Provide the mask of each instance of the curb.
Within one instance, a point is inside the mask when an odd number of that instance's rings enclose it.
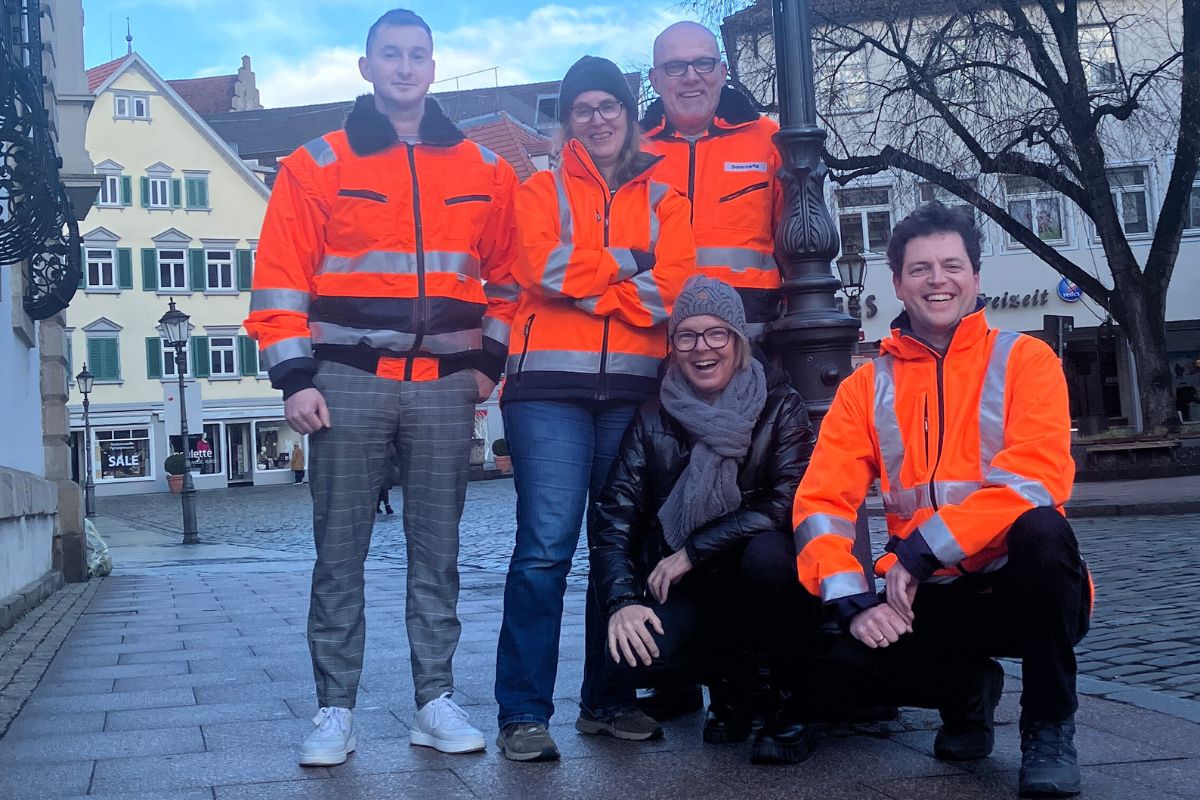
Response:
[[[1128,705],[1200,724],[1200,701],[1184,699],[1142,687],[1134,687],[1113,681],[1094,678],[1084,675],[1077,675],[1076,688],[1078,693]],[[1021,678],[1021,667],[1019,662],[1001,658],[1000,662],[1006,674],[1016,678]]]

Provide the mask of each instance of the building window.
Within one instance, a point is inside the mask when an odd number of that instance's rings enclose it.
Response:
[[[211,291],[237,291],[234,281],[233,260],[233,253],[229,250],[205,250],[207,281],[207,289]]]
[[[185,251],[181,249],[165,249],[157,251],[158,269],[158,287],[160,291],[188,291]]]
[[[177,380],[178,376],[176,371],[175,348],[169,345],[165,339],[161,340],[162,368],[161,374],[163,379],[172,379]],[[184,358],[184,367],[183,376],[186,378],[191,376],[189,353],[189,344],[184,344],[182,351]]]
[[[302,445],[303,436],[295,431],[282,420],[262,421],[255,423],[256,444],[257,448],[256,466],[258,471],[265,471],[289,469],[291,453],[295,445]]]
[[[122,204],[121,195],[121,176],[118,174],[106,174],[102,176],[102,180],[97,200],[97,205],[108,206],[118,206]]]
[[[86,288],[93,289],[118,289],[114,252],[111,248],[86,248],[87,273],[86,278]]]
[[[152,208],[167,208],[171,206],[170,197],[170,183],[168,178],[162,178],[152,177],[148,179],[148,206]]]
[[[820,53],[821,62],[818,66],[827,111],[832,114],[861,112],[869,107],[869,88],[867,80],[867,53],[864,48],[851,53],[841,49],[822,49]]]
[[[1117,56],[1112,29],[1105,25],[1081,26],[1079,30],[1080,54],[1089,87],[1094,88],[1110,87],[1117,84],[1118,76]]]
[[[1148,211],[1146,176],[1146,167],[1125,167],[1108,170],[1108,176],[1113,198],[1121,223],[1122,229],[1126,235],[1133,236],[1148,234],[1150,230]]]
[[[1024,176],[1007,176],[1003,179],[1006,195],[1008,212],[1017,222],[1033,231],[1043,241],[1054,244],[1061,244],[1066,242],[1063,214],[1062,197],[1037,179]],[[1010,233],[1008,239],[1010,246],[1020,246],[1019,242]]]
[[[89,335],[86,340],[87,348],[87,364],[90,372],[94,375],[97,382],[119,382],[121,378],[119,347],[119,338],[114,335]]]
[[[208,176],[185,176],[186,209],[205,210],[209,209],[208,186]]]
[[[1184,219],[1184,228],[1200,229],[1200,182],[1196,182],[1193,186],[1190,194],[1185,202]]]
[[[919,188],[919,196],[921,204],[936,201],[947,207],[970,213],[978,223],[979,218],[977,209],[961,198],[942,187],[931,183],[920,183]],[[967,182],[974,188],[978,188],[973,180]]]
[[[891,203],[889,187],[867,187],[863,188],[841,189],[835,192],[839,214],[839,225],[843,251],[884,253],[891,234]]]
[[[119,118],[138,119],[148,119],[148,98],[143,95],[115,94],[115,116]]]
[[[220,426],[216,424],[205,424],[203,434],[188,434],[191,467],[191,471],[203,475],[216,474],[220,469],[221,462],[220,449]],[[182,441],[180,435],[173,435],[168,438],[172,453],[182,452]]]
[[[236,337],[230,336],[209,336],[210,373],[211,377],[239,377],[236,354],[238,345]]]
[[[557,125],[558,121],[557,113],[558,97],[555,93],[555,95],[539,95],[537,99],[537,107],[535,121],[535,127],[542,131],[550,129]]]
[[[96,447],[96,461],[99,465],[98,480],[113,481],[152,478],[154,473],[151,457],[149,428],[132,428],[130,429],[104,429],[94,431]]]

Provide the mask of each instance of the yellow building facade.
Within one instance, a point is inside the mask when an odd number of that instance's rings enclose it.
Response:
[[[80,481],[86,469],[85,448],[90,448],[97,495],[166,491],[166,456],[184,449],[179,420],[178,368],[158,321],[172,302],[190,317],[191,332],[184,371],[189,433],[186,443],[197,489],[294,481],[290,461],[295,443],[306,453],[308,444],[282,421],[282,397],[259,368],[256,348],[240,325],[247,312],[258,235],[270,192],[260,174],[246,165],[137,53],[88,71],[89,87],[97,99],[86,129],[86,144],[102,182],[96,205],[82,225],[84,279],[67,315],[71,375],[86,365],[95,378],[90,400],[90,441],[85,443],[81,396],[72,390],[71,419]]]

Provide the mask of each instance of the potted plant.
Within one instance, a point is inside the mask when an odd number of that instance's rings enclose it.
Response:
[[[510,474],[512,470],[511,456],[510,456],[506,440],[503,437],[494,441],[492,447],[496,467],[502,474]]]
[[[184,474],[187,468],[187,463],[184,454],[180,453],[173,453],[165,459],[163,466],[167,476],[167,480],[171,493],[177,493],[181,492],[184,478]]]

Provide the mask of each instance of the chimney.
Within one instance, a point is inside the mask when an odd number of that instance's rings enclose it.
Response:
[[[251,66],[251,58],[247,55],[243,55],[242,64],[237,73],[237,79],[234,89],[234,96],[232,100],[232,111],[246,111],[262,109],[258,90],[256,86],[256,78]]]

